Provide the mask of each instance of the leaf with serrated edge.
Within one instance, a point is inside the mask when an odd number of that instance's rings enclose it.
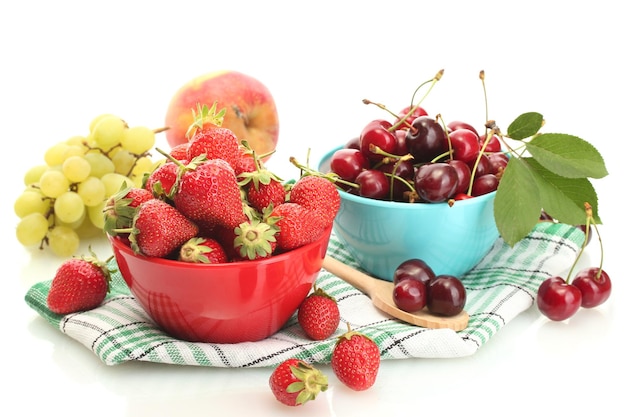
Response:
[[[597,200],[597,195],[594,188],[588,179],[584,178],[565,178],[557,175],[547,170],[542,166],[533,158],[524,158],[525,163],[531,168],[531,171],[535,178],[543,209],[551,216],[561,222],[572,225],[586,224],[586,212],[584,206],[586,202],[592,206],[596,223],[602,223],[598,215]]]
[[[534,112],[529,112],[520,115],[508,126],[507,133],[507,137],[516,140],[521,140],[535,135],[543,125],[543,117],[540,113]]]
[[[569,134],[549,133],[545,133],[535,137],[526,144],[527,149],[537,161],[547,169],[562,177],[571,178],[601,178],[609,174],[608,173],[602,157],[595,147],[588,142],[578,137]]]
[[[505,243],[512,246],[526,236],[537,223],[541,212],[541,204],[539,192],[532,173],[528,165],[515,158],[511,158],[504,172],[499,184],[494,201],[494,214],[497,228]]]

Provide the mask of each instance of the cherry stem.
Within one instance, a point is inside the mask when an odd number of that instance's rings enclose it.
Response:
[[[324,174],[324,173],[315,170],[306,165],[299,163],[297,159],[293,156],[288,159],[292,164],[301,170],[301,172],[305,173],[309,175],[321,177],[326,179],[334,183],[340,183],[351,187],[357,189],[361,188],[358,184],[347,181],[342,179],[337,175],[333,173]]]
[[[603,246],[601,237],[596,223],[593,217],[593,210],[591,206],[587,201],[584,204],[586,214],[585,231],[585,237],[583,245],[574,262],[568,273],[566,281],[569,284],[572,274],[576,265],[580,259],[587,245],[589,237],[590,224],[593,224],[594,227],[598,236],[598,240],[600,245],[600,265],[595,279],[599,279],[602,269],[604,254]]]
[[[489,121],[488,109],[488,105],[487,92],[485,84],[485,73],[482,69],[479,73],[479,78],[480,78],[483,90],[485,109],[485,121]],[[487,136],[488,131],[487,133],[488,128],[486,126],[485,136]]]
[[[437,82],[442,78],[444,72],[441,68],[433,78],[419,85],[414,91],[411,99],[410,106],[410,110],[405,116],[389,129],[390,131],[394,131],[400,126],[404,124],[408,118],[412,116],[415,111],[419,108],[421,104],[428,95],[432,90]],[[427,91],[417,104],[414,105],[414,100],[418,90],[423,86],[430,83],[429,89]]]
[[[384,104],[380,103],[374,102],[368,99],[363,99],[362,102],[367,105],[372,104],[378,107],[383,110],[387,111],[390,115],[396,119],[400,119],[399,115],[398,115],[394,113],[385,106]],[[413,126],[405,120],[407,119],[405,118],[401,120],[403,120],[403,124],[410,129]],[[398,127],[399,126],[395,125],[388,129],[391,133],[392,132],[398,128]]]

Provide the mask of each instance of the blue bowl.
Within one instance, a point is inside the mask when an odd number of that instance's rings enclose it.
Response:
[[[495,221],[493,207],[495,192],[465,200],[456,201],[451,207],[446,203],[409,203],[375,200],[348,193],[340,190],[341,206],[334,223],[334,230],[349,252],[366,272],[381,279],[392,281],[394,271],[403,261],[413,258],[419,258],[426,262],[437,275],[447,274],[460,277],[474,267],[489,251],[499,235]],[[328,172],[330,159],[339,147],[325,154],[320,161],[318,169],[323,172]]]

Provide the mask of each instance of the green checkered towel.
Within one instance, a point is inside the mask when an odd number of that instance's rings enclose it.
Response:
[[[391,318],[373,307],[369,298],[337,277],[322,269],[317,277],[317,284],[337,299],[341,314],[341,323],[335,335],[339,335],[347,330],[347,324],[373,338],[379,346],[383,359],[422,358],[447,358],[467,356],[475,352],[518,314],[532,306],[538,287],[542,281],[550,276],[567,272],[584,242],[584,234],[577,228],[562,224],[538,223],[532,232],[512,248],[499,239],[482,261],[462,278],[467,290],[466,310],[470,317],[468,328],[458,332],[448,329],[428,329],[409,325]],[[52,280],[39,282],[31,287],[25,297],[26,302],[53,326],[90,349],[106,364],[113,365],[129,361],[144,361],[183,365],[219,367],[259,367],[274,366],[290,357],[297,357],[313,363],[329,363],[336,337],[321,341],[311,341],[303,334],[294,315],[278,333],[262,341],[233,344],[193,343],[175,339],[159,330],[131,295],[119,272],[112,276],[112,290],[100,307],[89,311],[61,316],[49,311],[45,302]],[[357,264],[333,233],[328,250],[330,255],[352,266]]]

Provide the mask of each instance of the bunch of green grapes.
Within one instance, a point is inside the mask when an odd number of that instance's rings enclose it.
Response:
[[[156,141],[155,135],[160,131],[141,126],[130,127],[119,116],[104,114],[93,119],[86,136],[76,136],[50,146],[44,154],[44,163],[30,168],[24,175],[25,188],[14,202],[14,210],[19,219],[16,229],[17,240],[25,246],[49,247],[57,256],[68,257],[77,251],[81,239],[101,235],[104,221],[103,210],[106,201],[125,184],[141,187],[144,175],[156,168],[150,153]]]

